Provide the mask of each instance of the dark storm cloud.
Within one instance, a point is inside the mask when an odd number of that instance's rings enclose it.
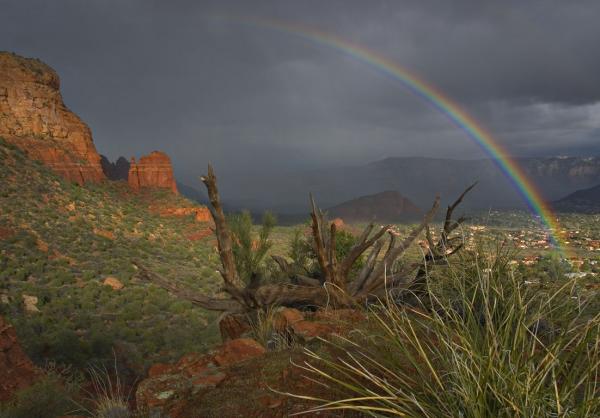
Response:
[[[483,156],[479,148],[443,116],[402,87],[348,56],[289,34],[242,24],[222,16],[246,15],[277,18],[320,28],[378,51],[409,68],[436,85],[478,118],[514,155],[600,154],[600,56],[597,52],[600,39],[600,1],[378,1],[274,0],[270,1],[34,0],[0,0],[0,48],[46,61],[61,74],[65,101],[91,125],[98,149],[111,157],[135,155],[162,148],[173,157],[178,177],[193,184],[208,160],[213,161],[226,181],[243,173],[299,169],[327,164],[345,165],[395,155],[467,158]]]

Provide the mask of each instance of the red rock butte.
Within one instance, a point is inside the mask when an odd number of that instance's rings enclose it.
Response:
[[[31,158],[39,160],[58,174],[69,180],[82,184],[89,182],[98,182],[105,179],[100,162],[100,157],[95,148],[89,127],[75,114],[65,106],[60,91],[60,78],[54,70],[39,60],[26,58],[7,52],[0,52],[0,136],[25,151]]]
[[[138,163],[132,156],[128,177],[128,181],[131,188],[136,191],[145,188],[164,188],[172,190],[176,194],[178,193],[170,158],[164,152],[154,151],[148,155],[141,157]]]

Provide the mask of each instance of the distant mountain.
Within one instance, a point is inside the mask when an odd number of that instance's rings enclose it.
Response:
[[[566,212],[593,213],[600,213],[600,184],[594,187],[577,191],[553,203],[553,206],[556,210]]]
[[[422,210],[397,191],[386,191],[379,193],[361,197],[344,202],[327,210],[330,217],[337,217],[341,218],[346,222],[377,221],[379,222],[392,223],[416,219],[422,215]]]
[[[105,155],[101,155],[101,161],[100,161],[102,169],[106,177],[111,180],[128,180],[128,175],[130,167],[130,162],[125,158],[121,156],[114,163],[109,160]]]
[[[361,166],[329,168],[307,172],[295,172],[271,174],[250,173],[229,180],[221,188],[224,197],[232,207],[247,208],[254,211],[270,209],[280,213],[306,212],[308,208],[308,193],[312,191],[320,207],[331,207],[367,194],[375,194],[387,190],[397,190],[420,207],[429,207],[436,194],[440,194],[445,204],[457,196],[469,185],[476,181],[478,185],[465,201],[464,209],[502,209],[525,208],[526,204],[518,189],[510,178],[499,168],[494,160],[461,160],[412,157],[408,158],[389,158]],[[526,175],[537,187],[546,200],[553,201],[577,190],[591,187],[600,184],[600,157],[549,157],[545,158],[523,158],[516,161]]]
[[[206,194],[202,192],[197,189],[177,181],[177,187],[181,195],[191,200],[204,204],[208,203],[208,198]]]

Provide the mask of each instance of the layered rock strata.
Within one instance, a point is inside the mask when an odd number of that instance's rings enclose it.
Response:
[[[99,182],[105,178],[100,163],[100,157],[95,148],[89,127],[75,114],[65,106],[60,91],[60,78],[54,70],[39,60],[26,58],[7,52],[0,52],[0,136],[22,149],[32,158],[39,160],[66,179],[82,184],[89,182]]]
[[[177,194],[178,192],[169,155],[159,151],[154,151],[148,155],[141,157],[138,163],[132,156],[128,177],[128,181],[131,188],[136,191],[146,188],[161,188],[170,189],[173,193]]]

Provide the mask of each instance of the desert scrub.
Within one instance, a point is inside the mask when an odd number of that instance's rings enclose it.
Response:
[[[81,381],[79,379],[63,376],[51,370],[47,370],[46,375],[31,386],[18,392],[11,401],[0,405],[0,418],[41,418],[56,417],[69,414],[77,410],[76,404],[73,400],[77,395],[80,388]]]
[[[126,182],[106,182],[80,187],[63,180],[42,165],[26,158],[19,149],[0,140],[0,227],[7,232],[0,239],[0,286],[9,303],[0,303],[0,312],[14,323],[25,350],[38,365],[50,360],[72,363],[81,368],[92,362],[102,363],[109,360],[112,347],[126,348],[126,356],[140,358],[140,363],[170,360],[182,355],[182,350],[195,351],[206,349],[207,341],[216,340],[219,334],[212,316],[200,308],[181,305],[174,297],[135,281],[136,272],[130,260],[138,258],[169,275],[180,277],[190,285],[210,294],[218,291],[219,277],[216,271],[219,261],[208,239],[192,242],[187,238],[190,230],[199,227],[192,218],[163,218],[148,209],[150,205],[189,206],[190,202],[167,193],[131,194]],[[21,294],[39,297],[38,313],[32,314],[25,311]],[[101,284],[107,276],[115,276],[125,285],[124,289],[117,291]],[[111,231],[114,235],[114,240],[98,235],[93,229]],[[154,328],[155,323],[165,322],[167,328]],[[165,338],[174,326],[178,329]],[[147,239],[152,233],[156,240]]]
[[[505,254],[467,253],[459,264],[450,266],[435,284],[429,283],[428,309],[397,305],[391,297],[369,309],[370,322],[363,331],[346,338],[328,341],[328,354],[308,352],[312,359],[304,368],[317,379],[327,382],[330,389],[339,395],[324,399],[311,398],[319,404],[310,412],[348,409],[374,416],[446,417],[600,417],[600,314],[589,311],[590,305],[577,294],[574,282],[566,281],[552,290],[542,287],[533,288],[520,276],[509,268]]]

